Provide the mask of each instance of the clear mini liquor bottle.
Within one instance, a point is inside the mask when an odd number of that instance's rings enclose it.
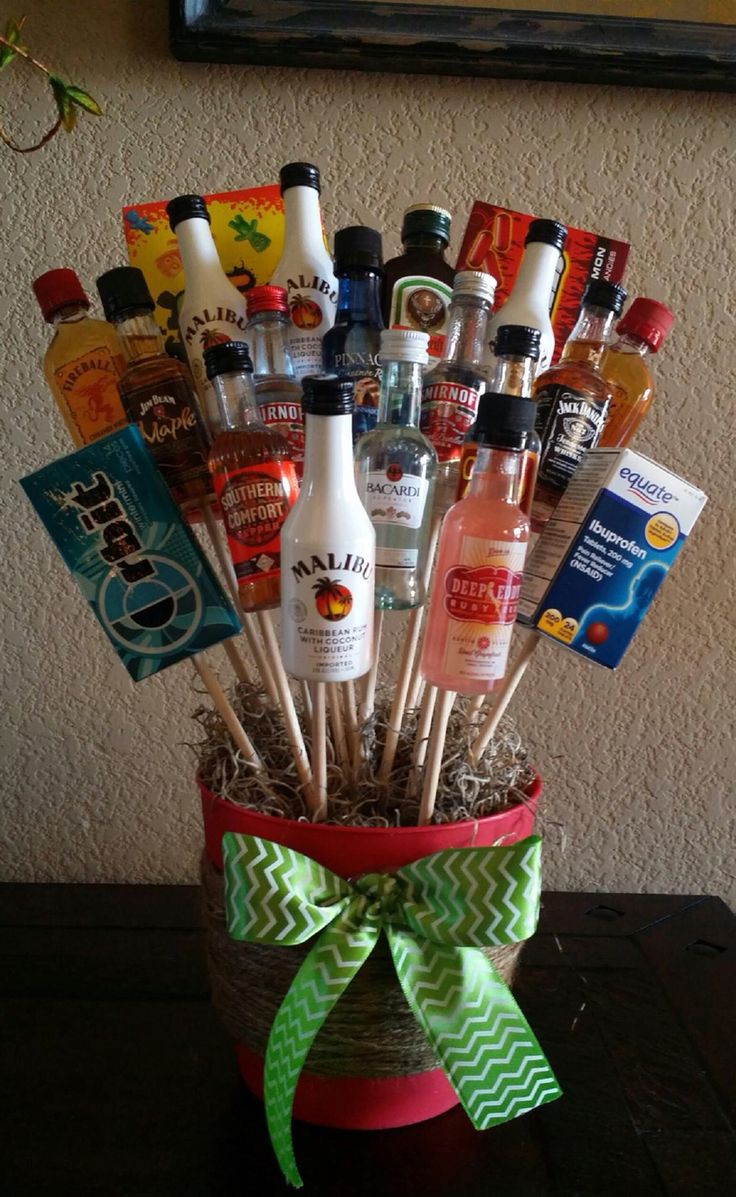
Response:
[[[243,608],[247,611],[264,610],[278,606],[280,595],[281,554],[281,528],[297,496],[298,486],[286,439],[276,430],[265,425],[259,415],[252,379],[252,365],[246,343],[229,342],[215,345],[205,351],[204,362],[208,378],[213,384],[220,411],[221,431],[216,438],[209,455],[209,467],[220,506]]]
[[[422,386],[422,368],[428,361],[428,334],[396,329],[382,332],[380,345],[382,372],[377,425],[375,429],[363,435],[356,445],[355,460],[358,491],[376,532],[376,575],[375,604],[378,609],[400,610],[420,606],[425,600],[425,574],[432,519],[432,502],[437,456],[431,444],[418,428]]]
[[[299,497],[282,530],[281,644],[284,667],[295,677],[314,682],[346,681],[360,677],[371,668],[374,609],[375,531],[357,493],[353,465],[352,434],[353,382],[333,376],[304,378],[305,448],[304,477]]]
[[[465,271],[456,274],[443,359],[424,376],[420,424],[421,430],[429,438],[438,455],[438,470],[434,504],[437,514],[447,511],[454,501],[457,488],[459,465],[464,439],[475,418],[479,395],[487,386],[482,363],[487,341],[487,327],[497,281],[490,274],[476,271]]]
[[[283,288],[271,285],[254,287],[246,294],[249,320],[247,331],[253,363],[253,376],[260,415],[266,425],[274,428],[286,437],[298,478],[302,476],[304,451],[304,429],[302,409],[302,388],[296,378],[289,345],[291,324],[287,295]]]
[[[529,520],[518,504],[526,436],[534,424],[534,402],[522,397],[486,394],[482,397],[477,430],[478,452],[468,494],[451,508],[443,521],[421,663],[422,674],[430,684],[463,694],[486,694],[499,687],[505,675],[529,537]]]

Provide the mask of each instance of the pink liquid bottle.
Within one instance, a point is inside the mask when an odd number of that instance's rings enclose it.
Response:
[[[443,522],[421,663],[422,674],[430,684],[466,695],[487,694],[500,686],[506,670],[529,536],[529,521],[519,504],[527,440],[534,426],[535,404],[530,398],[487,392],[480,399],[476,429],[477,457],[467,495],[451,507]]]

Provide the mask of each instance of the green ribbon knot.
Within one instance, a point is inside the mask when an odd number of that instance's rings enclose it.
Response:
[[[264,1102],[271,1141],[286,1180],[297,1188],[302,1185],[292,1147],[291,1118],[297,1081],[315,1037],[341,995],[385,932],[403,994],[475,1127],[482,1130],[503,1123],[558,1097],[561,1091],[542,1050],[511,993],[480,948],[515,943],[532,936],[538,920],[541,879],[541,839],[535,835],[508,847],[450,849],[418,860],[390,874],[370,873],[348,882],[301,853],[259,837],[227,832],[223,838],[226,914],[229,934],[237,940],[289,946],[317,937],[276,1014],[269,1037],[264,1067]]]

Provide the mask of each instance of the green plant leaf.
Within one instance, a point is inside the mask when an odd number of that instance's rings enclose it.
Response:
[[[78,114],[74,106],[73,100],[69,94],[67,85],[60,79],[50,74],[49,79],[63,128],[68,132],[72,131],[76,122]]]
[[[75,105],[94,115],[99,116],[103,115],[102,110],[96,100],[87,92],[82,89],[70,84],[66,84],[66,94]]]
[[[5,35],[6,40],[22,49],[26,48],[20,43],[22,24],[11,17],[6,24]],[[14,51],[11,47],[2,45],[0,48],[0,71],[16,56]]]

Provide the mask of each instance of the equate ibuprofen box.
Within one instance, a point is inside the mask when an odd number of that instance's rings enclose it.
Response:
[[[519,621],[609,668],[617,667],[658,588],[707,501],[704,493],[644,456],[629,449],[600,449],[588,451],[530,556],[526,566],[519,605]]]

